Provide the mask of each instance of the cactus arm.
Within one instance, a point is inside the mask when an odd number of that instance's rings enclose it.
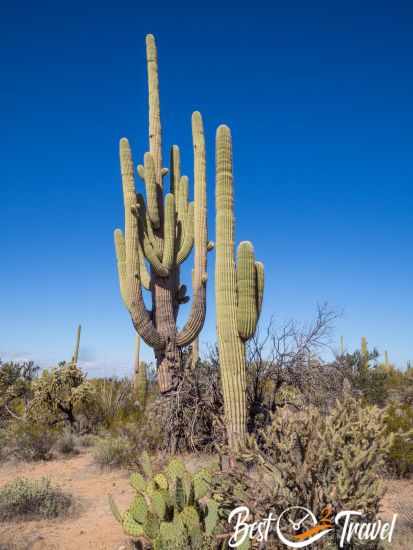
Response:
[[[206,298],[205,283],[202,283],[201,286],[194,290],[193,299],[190,316],[189,316],[188,320],[182,329],[177,335],[176,342],[179,347],[183,347],[188,345],[198,336],[202,329],[205,317],[206,303]]]
[[[138,246],[139,264],[140,268],[139,272],[139,276],[141,281],[142,286],[147,290],[150,290],[150,275],[147,269],[145,262],[145,258],[142,247],[140,241],[140,239],[138,239]]]
[[[162,264],[169,272],[173,267],[175,260],[175,247],[176,225],[175,199],[173,193],[168,193],[165,198],[164,237],[164,247]]]
[[[158,206],[158,199],[157,186],[155,178],[155,167],[153,158],[151,153],[145,153],[144,158],[144,179],[146,188],[147,204],[147,209],[149,217],[154,229],[158,229],[160,226],[160,218]]]
[[[257,261],[255,264],[256,271],[257,287],[257,311],[258,319],[261,313],[263,299],[264,289],[264,282],[265,278],[264,263]]]
[[[206,176],[205,143],[202,119],[200,112],[194,112],[192,116],[192,128],[194,152],[194,180],[195,184],[194,201],[194,249],[195,251],[193,279],[193,299],[189,318],[182,330],[178,333],[176,342],[178,346],[184,346],[189,344],[197,337],[201,330],[205,320],[206,310],[206,289],[207,273],[206,269],[207,257],[207,217],[206,194]]]
[[[188,215],[189,206],[188,205],[188,179],[186,176],[182,176],[179,186],[178,202],[177,215],[177,249],[179,250],[182,246],[185,239],[186,231],[187,231]]]
[[[140,361],[140,338],[138,334],[137,333],[135,340],[135,347],[134,362],[134,366],[135,374],[138,370]]]
[[[205,142],[202,118],[200,112],[194,112],[192,116],[192,128],[194,152],[194,219],[194,241],[195,247],[194,270],[194,285],[197,288],[205,283],[207,271],[206,267],[207,261],[207,215],[206,192],[206,170],[205,147]]]
[[[185,224],[185,218],[187,213],[188,207],[188,188],[189,184],[187,176],[182,176],[180,180],[179,187],[178,199],[177,216],[179,223],[180,221],[183,227]]]
[[[135,329],[142,338],[144,342],[156,350],[162,350],[165,346],[165,340],[159,333],[155,327],[145,306],[142,295],[141,286],[139,283],[139,289],[137,294],[133,296],[130,305],[130,312],[133,324]]]
[[[119,275],[121,293],[127,308],[130,312],[134,326],[137,331],[142,337],[145,342],[156,349],[163,349],[164,345],[164,341],[155,328],[151,320],[144,304],[141,289],[141,285],[138,276],[129,275],[135,279],[131,283],[127,279],[125,260],[126,255],[125,250],[125,242],[121,230],[117,229],[115,232],[115,245]],[[137,292],[132,297],[127,290],[132,285],[137,288]]]
[[[126,303],[130,303],[130,296],[135,294],[138,289],[138,279],[129,276],[139,272],[138,241],[137,220],[133,214],[133,210],[136,206],[136,195],[134,175],[134,166],[129,141],[125,138],[120,139],[120,160],[124,203],[125,219],[125,231],[124,238],[125,242],[126,280],[128,284],[125,286],[126,294]]]
[[[125,305],[128,310],[129,308],[127,286],[126,258],[125,243],[124,237],[122,232],[119,228],[114,231],[114,238],[116,257],[117,263],[118,277],[119,283],[121,296]]]
[[[238,246],[237,263],[237,294],[238,298],[237,317],[237,324],[240,337],[245,341],[249,339],[255,333],[258,318],[257,307],[257,288],[255,259],[253,247],[250,242],[244,241]]]
[[[185,229],[184,238],[180,249],[177,255],[177,264],[179,265],[184,262],[189,255],[192,249],[194,240],[194,205],[192,201],[188,208],[187,220],[185,225]]]
[[[179,184],[181,176],[181,172],[180,153],[179,147],[176,145],[172,145],[170,153],[170,192],[174,194],[177,198],[179,195]],[[175,207],[178,208],[178,201],[176,201]]]
[[[149,137],[150,153],[152,154],[154,162],[156,183],[160,190],[162,190],[162,136],[160,113],[159,88],[158,63],[157,49],[154,36],[149,33],[146,37],[147,70],[148,76],[149,100]]]
[[[169,269],[163,265],[156,254],[155,250],[150,241],[148,235],[143,234],[141,238],[142,247],[143,247],[144,254],[146,258],[158,276],[162,277],[168,277],[169,273]]]
[[[155,236],[149,216],[148,210],[147,210],[144,198],[139,192],[136,196],[137,197],[138,211],[139,215],[143,224],[144,233],[147,235],[151,244],[154,249],[155,253],[159,260],[161,260],[163,252],[163,239]]]
[[[145,215],[141,215],[136,209],[135,214],[138,219],[139,225],[139,235],[140,243],[142,247],[145,257],[148,261],[156,273],[161,277],[167,277],[169,274],[169,269],[163,265],[161,261],[157,255],[148,233],[148,227],[151,222],[145,219]]]

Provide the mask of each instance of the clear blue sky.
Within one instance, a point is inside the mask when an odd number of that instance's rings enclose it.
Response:
[[[206,126],[209,185],[210,238],[214,238],[214,138],[217,125],[224,122],[233,129],[236,185],[237,240],[252,239],[258,256],[266,264],[265,318],[310,320],[317,302],[327,301],[345,313],[337,323],[336,336],[343,335],[350,350],[357,346],[362,335],[400,365],[413,358],[412,332],[413,280],[413,10],[411,2],[255,2],[244,8],[237,3],[151,2],[43,2],[5,3],[0,23],[1,213],[0,252],[0,357],[31,358],[46,366],[70,356],[77,322],[84,325],[82,359],[92,373],[130,373],[134,331],[119,296],[111,232],[123,222],[117,143],[122,135],[130,138],[137,163],[147,149],[147,99],[144,36],[149,32],[156,34],[160,57],[161,103],[165,146],[181,145],[185,171],[192,177],[191,111],[200,109]],[[202,342],[214,340],[213,254],[209,256],[209,307]]]

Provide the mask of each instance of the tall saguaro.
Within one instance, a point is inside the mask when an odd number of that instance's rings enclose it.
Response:
[[[242,447],[245,441],[247,412],[246,407],[246,360],[245,343],[254,335],[261,310],[264,286],[264,265],[260,262],[256,262],[252,244],[248,241],[241,242],[237,251],[237,261],[235,262],[234,249],[235,233],[232,152],[232,140],[229,128],[223,125],[218,128],[216,136],[216,253],[215,284],[218,346],[224,401],[224,405],[229,446],[233,451]]]
[[[151,34],[146,36],[146,47],[149,94],[149,151],[145,153],[143,165],[138,165],[137,174],[143,182],[146,198],[136,187],[134,166],[130,145],[126,138],[120,139],[120,157],[125,215],[125,230],[116,229],[114,236],[121,293],[126,306],[130,313],[134,327],[145,343],[154,349],[157,363],[157,374],[160,391],[165,393],[175,388],[179,380],[182,367],[181,350],[195,340],[201,330],[205,319],[206,309],[207,254],[213,245],[207,242],[206,168],[204,135],[202,117],[198,111],[192,114],[192,130],[194,154],[194,201],[189,203],[189,180],[181,171],[180,150],[175,144],[171,149],[169,174],[170,188],[168,193],[164,193],[164,179],[169,170],[163,166],[162,153],[162,131],[160,115],[158,61],[155,40]],[[180,266],[187,258],[194,246],[193,299],[188,321],[179,331],[177,327],[177,318],[180,304],[187,303],[186,286],[180,284]],[[149,290],[152,297],[152,309],[147,311],[141,289]]]

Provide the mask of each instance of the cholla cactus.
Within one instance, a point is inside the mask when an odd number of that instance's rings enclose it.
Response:
[[[236,265],[234,255],[234,231],[232,151],[231,133],[228,127],[220,126],[217,131],[216,140],[216,268],[215,273],[217,328],[219,354],[228,438],[230,448],[236,449],[244,444],[246,433],[246,370],[245,343],[255,332],[261,309],[264,284],[264,268],[262,263],[255,261],[253,246],[250,242],[242,242],[238,248]]]
[[[392,438],[386,435],[385,412],[375,407],[366,407],[348,395],[342,403],[338,402],[329,415],[323,416],[316,408],[309,408],[298,413],[276,414],[271,425],[260,433],[261,460],[274,473],[275,489],[280,506],[306,506],[318,514],[329,504],[338,509],[353,509],[363,511],[366,517],[372,518],[377,514],[383,490],[381,479],[381,472],[387,454],[392,444]]]
[[[63,363],[58,366],[50,370],[44,370],[41,376],[34,381],[32,387],[33,397],[29,404],[28,415],[31,420],[42,420],[48,423],[55,424],[61,420],[71,428],[75,428],[77,412],[83,407],[91,403],[94,397],[94,391],[92,386],[86,379],[85,375],[78,366],[72,363]]]
[[[144,453],[141,458],[140,462],[143,474],[137,473],[132,474],[130,482],[136,493],[134,500],[126,512],[121,514],[113,500],[110,496],[110,505],[113,515],[122,525],[127,534],[148,544],[154,549],[165,550],[189,547],[194,550],[204,548],[205,538],[211,537],[218,523],[218,503],[210,498],[206,498],[209,492],[211,483],[211,474],[204,468],[193,475],[188,472],[182,462],[177,459],[172,459],[163,471],[154,475],[148,454]]]
[[[180,151],[176,145],[172,147],[170,157],[170,192],[164,195],[164,178],[168,171],[163,166],[157,52],[154,36],[148,34],[146,38],[149,93],[149,151],[144,156],[144,163],[137,168],[138,174],[143,181],[146,192],[146,201],[136,187],[132,155],[128,140],[123,137],[120,142],[120,155],[125,215],[125,227],[124,234],[119,228],[115,232],[115,244],[121,293],[136,330],[146,344],[154,349],[157,362],[158,381],[161,392],[167,392],[176,386],[182,366],[181,349],[193,342],[201,330],[204,322],[206,309],[207,251],[213,247],[207,240],[206,178],[205,145],[202,119],[199,111],[192,114],[192,129],[194,149],[194,202],[188,202],[189,188],[188,178],[181,175]],[[193,301],[189,319],[182,329],[178,332],[176,322],[179,305],[188,301],[185,285],[180,285],[180,265],[189,255],[194,245]],[[146,309],[142,294],[142,288],[149,290],[152,296],[152,311]]]

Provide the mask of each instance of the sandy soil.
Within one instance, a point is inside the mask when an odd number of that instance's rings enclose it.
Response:
[[[6,464],[0,467],[0,486],[18,476],[30,478],[39,478],[45,476],[72,494],[78,503],[77,508],[67,517],[62,519],[0,524],[0,550],[125,550],[130,548],[127,538],[111,514],[108,503],[108,495],[112,493],[120,508],[124,509],[129,505],[133,492],[128,482],[128,472],[117,470],[108,472],[102,471],[94,464],[90,454],[84,451],[81,455],[70,458],[31,464],[26,463]],[[411,550],[411,539],[413,532],[413,480],[409,481],[392,481],[388,483],[388,490],[382,502],[382,517],[390,519],[395,512],[399,513],[400,527],[409,532],[406,544],[396,545],[398,550]]]
[[[0,549],[13,545],[19,550],[81,550],[85,549],[104,550],[118,550],[123,547],[128,548],[128,539],[124,534],[121,527],[113,518],[108,503],[108,495],[112,494],[121,509],[125,509],[129,504],[134,493],[128,482],[128,473],[117,470],[109,472],[101,471],[94,463],[90,454],[85,453],[71,458],[32,464],[23,463],[7,464],[0,468],[0,486],[18,476],[33,478],[47,477],[53,482],[72,494],[78,502],[77,510],[64,519],[21,522],[17,524],[0,524]]]

